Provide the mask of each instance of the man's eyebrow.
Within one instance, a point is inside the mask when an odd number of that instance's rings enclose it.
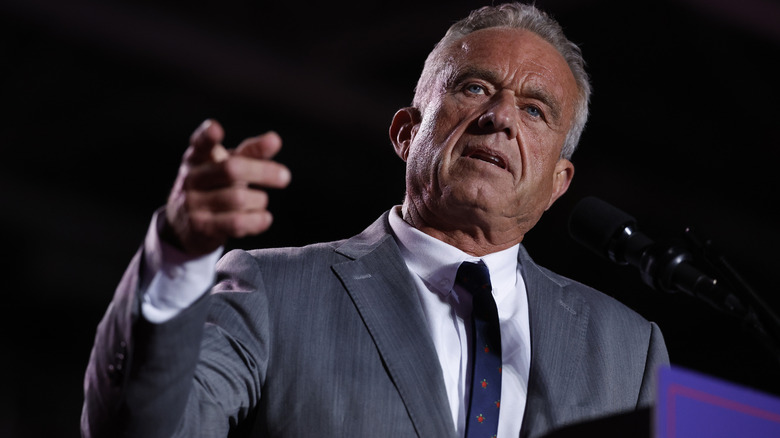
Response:
[[[447,89],[450,89],[460,84],[467,79],[479,79],[484,80],[493,84],[497,84],[500,80],[498,76],[495,72],[490,70],[472,66],[456,71],[453,71],[446,83]]]

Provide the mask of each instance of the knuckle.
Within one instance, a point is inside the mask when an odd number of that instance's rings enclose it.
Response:
[[[240,160],[235,157],[231,157],[220,162],[220,165],[224,174],[231,180],[233,181],[238,179],[241,173],[242,164]]]

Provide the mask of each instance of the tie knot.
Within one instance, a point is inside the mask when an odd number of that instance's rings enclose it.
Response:
[[[460,265],[456,278],[456,283],[460,285],[471,294],[473,299],[472,306],[472,313],[473,317],[481,320],[494,321],[498,325],[498,319],[497,308],[492,293],[492,287],[488,269],[484,262],[480,261],[478,263],[470,262],[464,262]]]
[[[470,262],[463,262],[459,268],[456,277],[456,283],[461,285],[473,295],[479,294],[483,292],[490,292],[492,288],[488,269],[484,262],[480,261],[478,263]]]

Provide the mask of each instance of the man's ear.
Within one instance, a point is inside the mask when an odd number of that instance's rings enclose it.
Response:
[[[557,199],[561,197],[568,189],[574,175],[574,165],[568,159],[562,158],[556,163],[553,175],[553,185],[550,200],[545,210],[549,209]]]
[[[411,143],[418,130],[421,117],[419,110],[413,107],[406,107],[397,111],[393,118],[389,131],[389,135],[397,155],[405,162],[407,159]]]

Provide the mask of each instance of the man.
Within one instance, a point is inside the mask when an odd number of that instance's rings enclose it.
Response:
[[[481,365],[475,345],[482,335],[478,305],[488,297],[500,336],[498,344],[484,350],[499,349],[500,399],[495,399],[498,437],[538,437],[562,425],[648,406],[652,401],[655,367],[669,360],[658,328],[607,296],[537,266],[520,245],[524,235],[568,188],[575,171],[570,159],[586,120],[589,88],[578,49],[564,37],[557,23],[531,6],[517,4],[483,8],[453,26],[427,59],[412,106],[396,112],[389,133],[397,154],[407,163],[405,200],[352,239],[297,248],[230,252],[218,264],[213,289],[214,264],[226,239],[264,231],[272,222],[263,188],[286,186],[290,171],[271,160],[282,144],[275,132],[246,140],[232,152],[221,146],[222,128],[209,120],[194,132],[165,211],[155,216],[142,251],[133,259],[100,326],[86,376],[82,429],[85,436],[422,436],[462,436],[493,413],[472,412],[472,376]],[[461,282],[460,268],[476,261],[487,276],[487,296]]]

